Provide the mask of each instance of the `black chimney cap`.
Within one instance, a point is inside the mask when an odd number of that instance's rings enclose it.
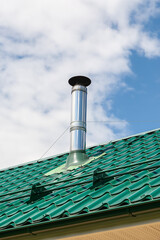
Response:
[[[91,80],[87,77],[83,76],[75,76],[71,78],[68,80],[68,81],[71,86],[80,85],[87,87],[88,86],[91,84]]]

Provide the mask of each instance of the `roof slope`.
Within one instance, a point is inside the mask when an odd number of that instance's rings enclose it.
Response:
[[[55,174],[48,176],[44,176],[45,173],[65,163],[68,154],[65,154],[51,158],[26,164],[5,170],[0,171],[0,231],[2,232],[25,226],[31,226],[41,222],[49,222],[56,221],[63,218],[70,218],[73,216],[85,215],[102,211],[107,211],[111,209],[116,209],[122,206],[130,206],[142,203],[146,201],[151,202],[160,198],[160,130],[156,130],[149,132],[108,143],[104,145],[97,146],[87,149],[88,156],[95,156],[96,159],[84,166],[63,173]],[[37,200],[29,201],[32,187],[36,183],[40,183],[46,190],[51,190],[46,196],[42,196]],[[100,167],[103,171],[102,178],[97,180],[93,187],[93,172]],[[105,180],[102,179],[105,175]]]

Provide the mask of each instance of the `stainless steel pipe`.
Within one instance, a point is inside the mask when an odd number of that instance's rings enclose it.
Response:
[[[70,134],[70,153],[68,158],[66,164],[67,167],[73,165],[79,165],[85,162],[88,158],[89,157],[85,154],[86,144],[86,125],[87,105],[87,86],[89,86],[91,82],[92,81],[88,78],[83,76],[77,76],[70,79],[69,78],[69,83],[72,87],[71,95],[72,100],[71,105],[71,113]]]
[[[72,87],[72,95],[71,114],[70,134],[70,151],[83,150],[85,150],[86,146],[86,121],[87,101],[87,88],[84,86],[78,85],[76,85]]]

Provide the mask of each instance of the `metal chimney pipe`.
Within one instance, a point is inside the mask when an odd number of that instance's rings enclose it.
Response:
[[[91,80],[88,78],[84,76],[77,76],[70,78],[68,82],[72,86],[71,97],[72,95],[71,109],[71,113],[70,134],[70,153],[67,159],[66,166],[66,167],[83,164],[87,159],[88,161],[88,157],[85,152],[86,146],[86,125],[87,105],[87,86],[91,85]]]

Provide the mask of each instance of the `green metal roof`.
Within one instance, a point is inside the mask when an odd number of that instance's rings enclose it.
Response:
[[[86,149],[88,156],[96,158],[94,160],[85,165],[69,171],[61,173],[56,173],[46,176],[45,174],[65,163],[68,153],[53,157],[0,171],[0,232],[10,231],[10,230],[23,228],[25,226],[33,226],[39,223],[54,222],[64,218],[68,219],[77,216],[92,214],[117,209],[122,206],[132,206],[135,204],[141,204],[145,202],[151,203],[160,199],[160,129],[152,131],[105,144]],[[40,197],[36,200],[30,200],[32,185],[40,182],[46,195]],[[93,182],[93,175],[95,176],[96,171],[100,171],[102,179],[96,178],[96,186]]]

